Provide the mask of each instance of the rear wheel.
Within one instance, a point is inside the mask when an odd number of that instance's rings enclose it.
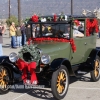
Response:
[[[5,94],[9,92],[9,89],[11,85],[10,83],[11,79],[11,74],[10,70],[9,70],[5,67],[4,66],[0,66],[0,94]]]
[[[98,56],[96,56],[94,67],[94,69],[91,73],[90,71],[91,79],[91,80],[95,82],[99,80],[100,78],[100,57]]]
[[[51,86],[52,92],[54,96],[57,100],[63,99],[65,97],[68,90],[69,82],[69,76],[68,71],[66,67],[67,66],[62,65],[61,66],[57,71],[53,72],[51,83]]]

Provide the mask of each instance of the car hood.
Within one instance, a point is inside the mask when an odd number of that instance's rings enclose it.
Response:
[[[42,50],[43,54],[47,54],[51,56],[51,59],[60,58],[67,58],[67,53],[69,54],[71,47],[69,42],[60,42],[50,41],[47,41],[43,42],[35,42],[35,43],[39,49],[40,48]],[[67,51],[68,52],[66,52],[66,51]]]

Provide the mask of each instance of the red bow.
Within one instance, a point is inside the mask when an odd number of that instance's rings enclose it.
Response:
[[[57,16],[58,15],[54,14],[54,22],[58,21],[57,20]]]
[[[37,15],[33,15],[31,19],[32,19],[33,22],[38,22],[38,16]]]
[[[98,33],[99,31],[98,27],[98,23],[97,19],[94,19],[90,21],[90,19],[87,19],[86,22],[86,36],[90,36],[90,34],[91,34],[93,29],[95,29],[95,32]]]
[[[17,65],[19,69],[20,70],[21,70],[23,74],[22,75],[22,81],[23,79],[25,84],[26,83],[27,77],[27,71],[29,71],[31,75],[31,83],[34,83],[32,82],[37,81],[36,73],[35,72],[36,66],[36,62],[34,62],[28,63],[22,60],[23,59],[18,59],[17,64]]]

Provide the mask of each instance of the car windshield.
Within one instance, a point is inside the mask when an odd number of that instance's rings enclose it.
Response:
[[[53,38],[51,37],[56,38],[54,37],[59,38],[67,38],[65,37],[69,34],[70,30],[69,32],[70,25],[68,24],[32,24],[32,33],[34,38],[41,37],[49,37]]]

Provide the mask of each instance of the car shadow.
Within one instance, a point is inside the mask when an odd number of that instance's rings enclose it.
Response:
[[[55,100],[55,98],[54,98],[51,90],[41,89],[33,89],[32,91],[28,93],[29,95],[35,97],[39,99],[51,100]]]
[[[25,93],[33,97],[35,97],[39,99],[48,100],[55,100],[55,98],[54,98],[51,90],[49,89],[51,88],[45,89],[47,88],[38,88],[34,87],[30,89],[28,86],[24,86],[23,84],[24,88],[20,89],[19,90],[17,85],[17,87],[10,90],[10,92],[17,93],[23,93],[21,94]],[[20,85],[22,85],[21,83]],[[29,88],[29,89],[28,90],[28,88]]]
[[[15,84],[15,88],[14,86],[10,91],[10,92],[17,93],[23,93],[21,94],[26,93],[31,96],[35,97],[39,99],[50,100],[55,100],[55,99],[52,93],[50,86],[46,87],[41,88],[43,87],[36,87],[30,88],[30,86],[27,86],[26,84],[26,86],[21,83],[17,84]],[[84,76],[83,76],[79,78],[77,78],[73,76],[73,78],[71,75],[69,85],[77,81],[91,82],[91,81],[90,77]],[[22,87],[19,87],[20,86]]]
[[[90,77],[84,76],[78,77],[72,76],[71,75],[69,84],[73,83],[77,81],[90,82],[92,82]]]

